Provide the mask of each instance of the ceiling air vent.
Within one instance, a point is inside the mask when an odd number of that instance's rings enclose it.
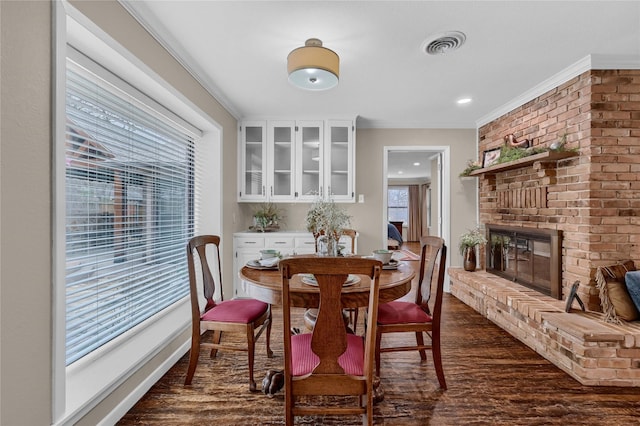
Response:
[[[424,52],[430,55],[437,55],[444,54],[457,49],[463,45],[466,39],[466,35],[464,33],[457,31],[451,31],[435,35],[427,39],[422,46]]]

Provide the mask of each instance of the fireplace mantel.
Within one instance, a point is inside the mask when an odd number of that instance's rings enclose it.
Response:
[[[580,155],[576,152],[572,151],[547,151],[542,153],[532,155],[510,162],[496,164],[488,167],[475,170],[468,174],[471,176],[478,176],[494,174],[505,171],[525,167],[537,162],[550,163]]]

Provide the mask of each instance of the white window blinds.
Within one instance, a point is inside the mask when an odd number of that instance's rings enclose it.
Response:
[[[146,99],[141,103],[135,89],[123,90],[125,83],[111,84],[118,79],[102,70],[98,75],[68,59],[66,86],[66,315],[66,364],[70,364],[134,327],[188,294],[188,279],[185,250],[187,241],[193,234],[193,209],[196,192],[194,184],[194,136]]]

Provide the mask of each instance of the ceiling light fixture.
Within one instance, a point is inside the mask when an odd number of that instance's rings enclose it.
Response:
[[[456,101],[460,105],[469,103],[473,100],[470,98],[462,98]]]
[[[290,52],[287,59],[287,68],[289,76],[289,81],[295,86],[307,90],[325,90],[333,88],[338,84],[339,78],[339,57],[335,52],[322,46],[322,41],[315,38],[310,38],[305,42],[305,46],[296,49]]]

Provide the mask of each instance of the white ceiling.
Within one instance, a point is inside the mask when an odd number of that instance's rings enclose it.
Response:
[[[124,5],[192,71],[208,90],[238,118],[255,117],[358,117],[358,127],[439,128],[475,128],[482,118],[589,55],[612,55],[616,58],[640,58],[640,1],[234,1],[120,0]],[[340,83],[336,88],[323,92],[304,91],[291,86],[287,81],[286,60],[288,53],[313,36],[340,55]],[[463,31],[468,39],[460,49],[444,55],[433,56],[423,53],[420,46],[430,36],[452,30]],[[474,102],[465,106],[456,105],[456,99],[470,96]]]
[[[236,1],[120,0],[125,7],[196,76],[199,81],[237,118],[358,118],[357,127],[416,128],[475,128],[501,113],[510,103],[527,101],[531,90],[560,75],[583,72],[585,58],[590,66],[598,61],[616,67],[621,63],[640,68],[640,1]],[[287,80],[286,59],[290,51],[305,44],[305,39],[316,37],[340,56],[340,82],[336,88],[321,92],[304,91],[291,86]],[[420,46],[432,36],[453,30],[465,32],[466,42],[461,48],[443,55],[427,55]],[[470,104],[459,106],[455,101],[463,97],[473,98]]]

